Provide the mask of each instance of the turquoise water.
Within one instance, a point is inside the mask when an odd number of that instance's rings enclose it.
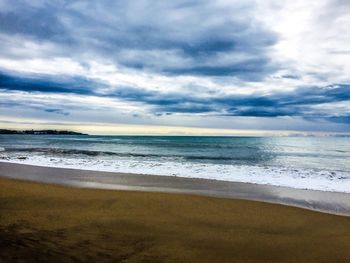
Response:
[[[48,166],[122,172],[140,173],[204,178],[233,181],[241,181],[282,185],[293,187],[326,190],[350,191],[350,138],[342,137],[230,137],[136,136],[68,136],[36,135],[0,135],[0,158],[4,161],[25,163]]]

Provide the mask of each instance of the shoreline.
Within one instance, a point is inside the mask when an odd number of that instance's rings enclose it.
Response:
[[[5,157],[0,161],[10,163],[23,164],[37,166],[68,169],[115,173],[152,175],[157,176],[163,176],[204,179],[231,182],[236,182],[265,185],[281,186],[290,188],[320,191],[350,193],[350,179],[349,174],[343,171],[336,171],[305,169],[298,169],[282,167],[267,167],[260,165],[232,165],[218,164],[204,165],[198,164],[184,165],[178,162],[149,162],[124,160],[118,159],[114,161],[101,159],[97,161],[92,159],[79,158],[69,159],[38,157],[40,156],[17,155],[19,156]],[[96,154],[93,150],[91,153]],[[57,150],[52,148],[54,152]],[[68,155],[70,150],[67,150]],[[84,155],[87,152],[83,151]]]
[[[0,162],[0,177],[17,179],[82,188],[137,191],[146,192],[174,193],[218,197],[222,198],[252,200],[297,207],[332,214],[346,216],[350,216],[350,194],[346,193],[299,189],[279,186],[253,184],[249,183],[233,182],[205,179],[162,176],[155,175],[133,174],[106,172],[61,168],[38,166],[23,164],[17,164],[6,162]]]

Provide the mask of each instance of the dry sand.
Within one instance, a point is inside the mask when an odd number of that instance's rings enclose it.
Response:
[[[96,262],[350,262],[350,218],[341,216],[326,214],[288,206],[253,201],[229,199],[185,194],[176,194],[107,190],[82,189],[0,178],[0,262],[77,262],[81,261]]]

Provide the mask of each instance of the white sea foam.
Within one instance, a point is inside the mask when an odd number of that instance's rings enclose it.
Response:
[[[10,157],[2,157],[1,161],[51,167],[78,169],[99,171],[157,175],[185,177],[190,178],[199,178],[238,182],[283,186],[302,189],[306,189],[326,191],[345,192],[350,193],[350,174],[342,171],[330,171],[311,169],[298,169],[290,167],[247,165],[214,164],[204,163],[197,163],[182,161],[169,161],[168,159],[150,160],[143,160],[132,158],[112,158],[114,159],[78,157],[70,158],[52,157],[41,155],[14,155]]]

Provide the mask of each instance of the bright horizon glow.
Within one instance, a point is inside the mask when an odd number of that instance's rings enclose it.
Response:
[[[136,125],[121,124],[117,125],[105,124],[97,123],[93,124],[85,123],[55,124],[45,123],[37,123],[33,120],[32,123],[10,123],[4,124],[0,127],[4,129],[23,130],[43,130],[47,129],[60,130],[66,130],[84,133],[91,135],[103,135],[148,136],[259,136],[316,136],[320,137],[327,136],[334,136],[341,135],[350,136],[350,133],[336,133],[314,132],[309,132],[274,130],[276,131],[266,130],[251,130],[229,129],[198,128],[194,127],[168,126],[158,126]]]

